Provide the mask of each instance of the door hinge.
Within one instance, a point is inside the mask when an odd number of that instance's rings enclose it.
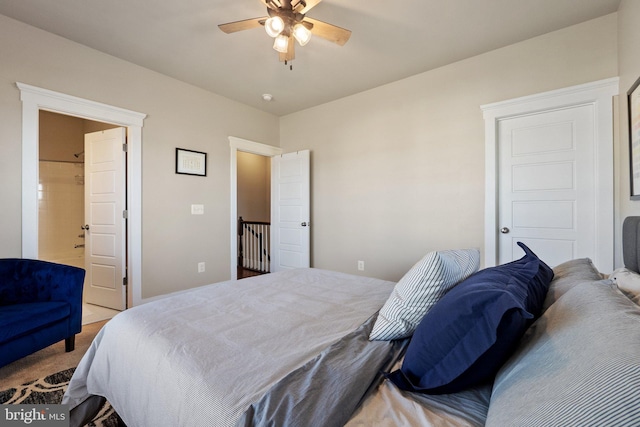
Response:
[[[122,148],[124,152],[127,152],[128,150],[128,145],[127,143],[123,143]]]
[[[128,279],[129,278],[125,277],[123,279],[123,286],[126,287],[128,286]]]
[[[123,210],[122,215],[123,219],[128,219],[128,210]]]

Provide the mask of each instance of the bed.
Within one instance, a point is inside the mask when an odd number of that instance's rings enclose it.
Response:
[[[343,425],[378,372],[394,361],[405,342],[368,341],[368,332],[377,312],[393,288],[395,283],[316,269],[298,269],[206,286],[125,311],[114,317],[98,335],[75,372],[64,400],[74,408],[92,395],[105,397],[128,426],[279,425],[286,425],[285,419],[300,425],[312,425],[315,417],[334,419],[336,425]],[[312,393],[315,399],[302,399]]]
[[[524,258],[502,266],[478,271],[480,253],[475,249],[433,251],[416,263],[398,283],[317,269],[299,269],[201,287],[127,310],[110,320],[96,337],[74,374],[63,400],[71,409],[71,425],[84,425],[107,399],[127,426],[378,426],[629,425],[640,425],[640,309],[637,304],[640,275],[626,268],[606,277],[587,259],[574,259],[551,269],[523,246]],[[440,352],[455,353],[461,343],[479,353],[465,365],[459,360],[437,373],[428,359]],[[637,272],[639,221],[625,222],[625,259],[635,257]],[[457,337],[450,341],[441,331]],[[440,342],[453,341],[450,348]],[[476,328],[489,328],[488,334]]]

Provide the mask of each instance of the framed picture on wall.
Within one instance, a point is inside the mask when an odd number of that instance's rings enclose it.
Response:
[[[627,92],[628,100],[628,112],[629,134],[630,158],[630,195],[632,200],[640,200],[640,77]]]
[[[176,148],[176,174],[183,174],[201,176],[206,176],[206,153],[178,148]]]

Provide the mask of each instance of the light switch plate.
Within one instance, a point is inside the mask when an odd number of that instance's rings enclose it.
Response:
[[[203,215],[204,213],[204,205],[200,204],[192,204],[191,207],[191,214],[194,215]]]

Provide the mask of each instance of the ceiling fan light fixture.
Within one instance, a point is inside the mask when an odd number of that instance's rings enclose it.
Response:
[[[297,23],[293,28],[293,35],[300,45],[304,46],[308,43],[311,38],[312,33],[307,27],[300,23]]]
[[[284,35],[285,34],[280,34],[275,38],[273,46],[273,49],[281,53],[287,53],[288,49],[289,40],[288,36]]]
[[[348,41],[351,35],[351,31],[331,24],[307,17],[307,13],[323,0],[259,0],[267,9],[267,16],[265,16],[220,24],[218,26],[224,33],[228,34],[251,29],[263,26],[268,35],[274,39],[273,47],[278,53],[278,60],[285,63],[291,70],[290,62],[295,59],[296,40],[301,47],[307,45],[313,35],[342,46]]]
[[[267,19],[264,26],[266,31],[268,35],[274,38],[281,34],[284,29],[285,25],[283,19],[278,16],[274,16]]]

